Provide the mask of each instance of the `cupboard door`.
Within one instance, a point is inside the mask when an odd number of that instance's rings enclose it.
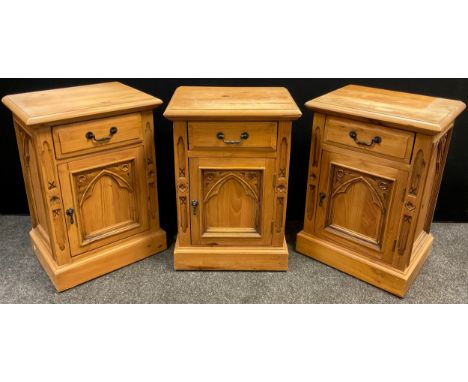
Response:
[[[398,227],[398,218],[401,208],[401,199],[407,179],[407,172],[380,164],[376,160],[372,162],[360,157],[346,155],[324,151],[322,161],[315,226],[318,235],[341,244],[373,258],[379,259],[391,264],[394,252],[394,243]]]
[[[191,185],[190,196],[192,244],[207,245],[233,245],[237,246],[250,245],[270,245],[272,236],[273,185],[274,159],[258,158],[190,158],[190,181]]]
[[[64,207],[66,211],[68,232],[72,256],[78,255],[84,252],[127,237],[148,229],[148,193],[145,180],[144,155],[143,148],[141,146],[112,153],[91,156],[59,165],[59,172],[63,193]]]

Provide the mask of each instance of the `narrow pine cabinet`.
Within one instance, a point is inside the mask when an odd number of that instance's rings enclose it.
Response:
[[[284,237],[292,121],[300,117],[301,113],[288,91],[284,88],[179,87],[175,92],[164,114],[167,119],[173,120],[176,191],[178,218],[178,236],[174,252],[174,266],[176,270],[198,269],[203,270],[288,270],[288,252]]]
[[[11,95],[3,98],[3,102],[12,112],[33,227],[30,235],[34,251],[58,291],[64,290],[166,249],[166,234],[159,225],[152,110],[163,102],[158,99],[120,83],[115,82]]]
[[[465,109],[463,102],[359,86],[349,85],[308,102],[306,106],[314,112],[304,225],[304,229],[297,236],[297,251],[399,296],[404,296],[428,255],[433,241],[430,229],[455,118]]]

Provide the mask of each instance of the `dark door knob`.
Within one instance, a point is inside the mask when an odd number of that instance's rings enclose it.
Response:
[[[323,201],[326,197],[326,194],[324,192],[320,192],[319,195],[319,206],[321,207],[323,205]]]
[[[197,209],[197,208],[199,204],[198,200],[192,200],[191,203],[193,214],[194,215],[196,215]]]
[[[72,208],[68,208],[66,211],[66,215],[69,216],[70,220],[70,224],[74,224],[74,209]]]

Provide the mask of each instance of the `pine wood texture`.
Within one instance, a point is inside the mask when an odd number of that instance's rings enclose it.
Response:
[[[7,107],[12,99],[27,109],[23,113],[42,118],[39,126],[39,119],[22,120],[16,105],[13,109],[14,123],[33,227],[30,235],[35,253],[58,291],[67,289],[165,249],[166,245],[165,233],[159,226],[154,147],[153,117],[150,105],[158,105],[160,101],[121,84],[114,83],[45,91],[5,97]],[[88,121],[61,124],[85,116]],[[121,115],[108,117],[109,110]],[[93,139],[87,136],[88,131],[94,134]],[[112,135],[108,132],[112,128],[116,129]]]
[[[465,109],[466,105],[460,101],[426,96],[354,85],[349,85],[307,102],[306,107],[325,114],[336,114],[345,116],[358,117],[397,125],[401,129],[408,130],[430,135],[435,135],[448,128],[456,117]]]
[[[333,117],[328,117],[327,122],[326,134],[323,142],[341,145],[354,148],[363,152],[371,152],[379,156],[383,156],[392,157],[389,159],[400,159],[409,162],[414,142],[414,133],[393,129],[382,128],[377,125]],[[368,146],[374,137],[381,137],[381,143]],[[356,132],[356,140],[350,139],[349,132]]]
[[[226,144],[221,140],[217,138],[217,133],[222,132],[225,136],[225,140],[235,141],[242,140],[235,149],[260,149],[276,151],[277,129],[277,122],[190,122],[188,125],[190,148],[191,150],[212,149],[219,148],[223,150],[226,148]],[[245,140],[239,139],[242,133],[249,133],[249,138]],[[256,133],[252,134],[253,130]]]
[[[406,294],[422,266],[429,255],[433,240],[432,235],[423,234],[414,249],[414,260],[411,264],[405,271],[401,271],[383,264],[366,259],[361,257],[359,253],[355,253],[336,245],[332,242],[309,235],[302,230],[297,237],[296,250],[309,256],[319,261],[353,276],[370,284],[403,298]],[[311,252],[314,256],[310,256]]]
[[[111,146],[115,147],[122,146],[142,141],[141,116],[140,112],[121,116],[98,119],[96,120],[58,126],[53,128],[54,143],[57,151],[57,154],[60,158],[75,155],[80,151],[84,153],[94,152],[102,150],[103,146]],[[83,138],[88,132],[92,132],[98,140],[109,137],[110,128],[117,127],[117,132],[110,140],[97,145],[93,140]]]
[[[285,88],[236,88],[182,87],[177,89],[164,115],[174,121],[174,143],[175,169],[179,234],[174,252],[174,269],[179,270],[288,270],[288,253],[284,238],[292,119],[298,118],[301,113]]]
[[[152,109],[162,104],[161,100],[118,82],[105,83],[25,93],[5,96],[2,101],[26,127],[44,124],[51,125],[63,124],[75,121],[126,113],[148,109]]]
[[[287,89],[278,87],[197,87],[184,86],[177,88],[164,114],[165,117],[171,120],[210,120],[239,119],[246,120],[250,119],[277,120],[281,119],[296,120],[301,116],[301,112]]]
[[[182,247],[177,239],[174,251],[174,262],[176,270],[219,270],[242,271],[288,271],[288,248],[284,239],[281,247],[271,247],[251,246],[243,247],[239,246],[235,247],[212,247],[198,246]]]
[[[296,246],[298,251],[397,295],[403,298],[429,253],[432,241],[430,228],[448,150],[454,119],[465,107],[462,102],[350,85],[308,102],[307,106],[315,111],[312,129],[312,139],[307,190],[304,229],[297,236]]]

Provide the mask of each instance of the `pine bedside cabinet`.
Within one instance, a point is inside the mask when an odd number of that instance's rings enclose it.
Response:
[[[430,229],[455,118],[465,109],[463,102],[351,85],[308,102],[306,106],[315,112],[312,128],[312,139],[304,224],[304,229],[297,236],[297,251],[401,297],[405,294],[428,255],[433,241]]]
[[[300,117],[301,113],[288,91],[284,88],[179,87],[175,92],[163,116],[173,121],[176,189],[178,216],[178,236],[174,252],[174,269],[182,270],[288,270],[288,251],[284,236],[284,229],[287,197],[291,130],[292,121]]]
[[[34,252],[57,290],[62,291],[131,263],[142,259],[166,248],[166,237],[159,225],[154,144],[153,139],[153,109],[161,104],[162,100],[115,82],[5,96],[2,101],[12,112],[33,227],[30,235]]]

